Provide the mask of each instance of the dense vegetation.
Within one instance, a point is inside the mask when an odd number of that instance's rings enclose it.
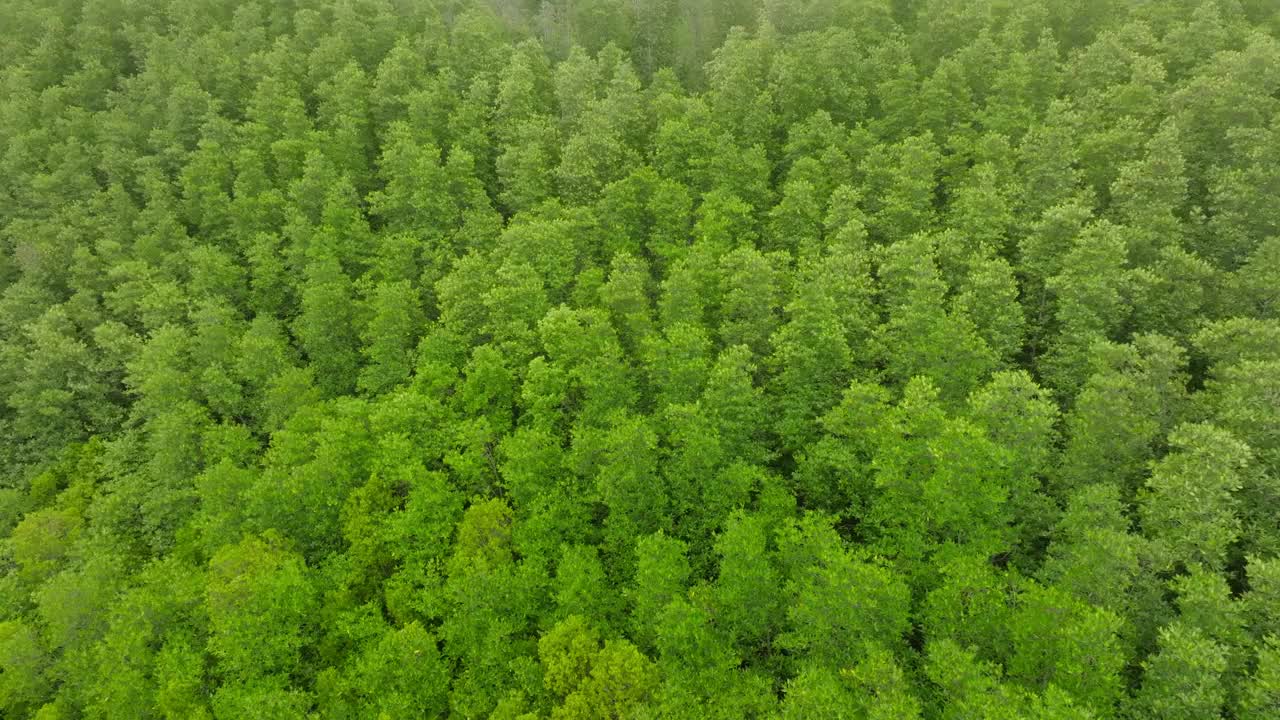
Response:
[[[1280,12],[1274,0],[508,0],[46,0],[0,4],[0,714],[7,718],[786,718],[1269,719],[1280,717]]]

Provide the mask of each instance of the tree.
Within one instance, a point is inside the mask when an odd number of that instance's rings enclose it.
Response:
[[[624,640],[606,641],[602,648],[596,632],[579,616],[569,616],[543,635],[538,644],[538,653],[544,668],[544,685],[560,700],[551,712],[552,717],[569,719],[617,717],[640,709],[656,688],[659,680],[656,668],[632,645]]]
[[[550,311],[538,324],[538,332],[548,358],[567,374],[580,401],[578,412],[578,421],[599,425],[606,423],[616,411],[625,410],[634,403],[634,389],[624,355],[616,335],[605,313],[598,310],[575,310],[562,306]]]
[[[336,167],[348,177],[356,188],[365,190],[369,185],[369,154],[374,142],[369,96],[366,89],[372,81],[355,61],[350,61],[318,86],[320,98],[318,110],[320,129],[328,134],[327,150]]]
[[[597,113],[584,118],[583,127],[566,139],[560,153],[560,163],[556,166],[554,173],[560,193],[568,203],[585,205],[596,200],[601,190],[609,183],[624,178],[638,161],[633,152],[625,143],[619,128],[612,125],[607,117]]]
[[[1104,343],[1094,344],[1091,361],[1096,369],[1075,400],[1075,405],[1065,419],[1067,443],[1061,458],[1057,480],[1063,490],[1104,479],[1118,483],[1127,498],[1136,491],[1162,436],[1171,430],[1186,413],[1185,352],[1177,344],[1159,336],[1140,336],[1132,345],[1120,346]]]
[[[38,708],[48,696],[48,687],[44,674],[50,661],[36,631],[20,620],[8,620],[0,625],[0,657],[4,670],[4,681],[0,688],[0,701],[10,712],[21,713],[30,712]]]
[[[341,513],[349,494],[366,480],[370,471],[373,449],[368,407],[363,400],[344,398],[322,404],[313,404],[289,418],[276,434],[277,440],[272,451],[264,460],[263,472],[241,496],[251,527],[260,532],[274,530],[290,540],[309,561],[314,562],[341,546]]]
[[[590,673],[575,691],[566,696],[563,703],[552,710],[552,718],[570,720],[618,717],[625,713],[634,712],[646,703],[658,685],[658,674],[650,661],[625,640],[607,641],[591,661]]]
[[[700,405],[712,423],[726,462],[738,459],[747,462],[758,462],[763,460],[767,453],[764,436],[768,429],[767,406],[765,395],[754,383],[753,377],[757,372],[756,366],[752,364],[750,351],[745,346],[732,346],[722,351],[709,370]]]
[[[554,128],[546,117],[537,116],[521,122],[510,131],[510,140],[501,150],[496,162],[497,174],[501,187],[499,198],[506,211],[511,214],[532,209],[552,195],[551,172],[556,165],[557,138]]]
[[[1223,268],[1236,268],[1260,239],[1278,235],[1280,228],[1275,212],[1260,201],[1280,180],[1273,168],[1275,132],[1274,121],[1264,130],[1254,95],[1253,81],[1240,77],[1248,72],[1243,65],[1229,69],[1220,67],[1206,71],[1177,94],[1186,103],[1179,116],[1179,128],[1196,127],[1191,146],[1195,149],[1186,160],[1194,167],[1198,161],[1206,163],[1223,148],[1200,129],[1205,127],[1229,128],[1233,148],[1232,161],[1216,168],[1208,174],[1209,205],[1213,210],[1212,235],[1217,241],[1209,242],[1206,234],[1193,245],[1197,251]],[[1274,61],[1275,48],[1256,46],[1234,56],[1237,62],[1246,57],[1269,63]],[[1208,122],[1208,126],[1182,124]]]
[[[356,688],[365,699],[362,705],[366,712],[377,712],[382,715],[403,716],[418,714],[426,715],[442,713],[446,707],[447,669],[440,659],[435,639],[418,624],[412,623],[398,630],[388,629],[376,643],[371,643],[357,659],[355,667]]]
[[[879,720],[893,718],[912,720],[921,716],[921,704],[913,694],[908,678],[891,652],[881,647],[868,646],[863,660],[852,668],[842,670],[841,675],[845,682],[853,688],[860,709],[868,720]]]
[[[1142,264],[1149,262],[1160,248],[1170,243],[1177,243],[1184,232],[1180,216],[1187,197],[1187,179],[1184,171],[1185,163],[1180,147],[1178,127],[1174,124],[1166,124],[1148,141],[1146,157],[1121,167],[1119,176],[1110,189],[1112,207],[1119,219],[1135,232],[1128,254],[1133,263]]]
[[[207,599],[210,626],[209,651],[218,661],[218,668],[228,679],[246,682],[293,671],[301,660],[300,654],[307,641],[306,626],[314,609],[315,595],[302,558],[280,545],[280,538],[248,536],[237,544],[225,546],[210,560]]]
[[[730,700],[722,694],[736,689],[737,669],[740,661],[727,637],[713,622],[708,611],[681,598],[675,598],[666,606],[659,619],[657,644],[659,652],[659,667],[665,679],[663,690],[669,692],[678,688],[686,698],[691,696],[711,705],[722,702],[742,703],[741,697]]]
[[[1280,281],[1275,269],[1280,258],[1280,235],[1260,242],[1242,265],[1228,282],[1228,286],[1232,291],[1231,307],[1240,307],[1249,316],[1276,318],[1279,305],[1277,301],[1276,288]]]
[[[216,691],[212,700],[214,719],[221,720],[239,717],[252,718],[280,718],[290,720],[300,720],[306,717],[307,708],[311,705],[311,698],[305,693],[289,689],[285,678],[277,676],[238,682],[234,681],[223,685]]]
[[[602,458],[596,481],[599,494],[609,512],[606,522],[608,543],[616,562],[629,563],[629,558],[624,557],[624,548],[630,549],[636,538],[662,529],[670,523],[667,511],[669,500],[659,478],[657,464],[657,436],[644,418],[623,416],[616,419],[603,437]]]
[[[927,649],[926,672],[931,682],[942,689],[940,716],[944,718],[961,718],[977,713],[987,717],[1012,719],[1027,716],[1072,720],[1084,720],[1095,716],[1087,708],[1073,701],[1072,697],[1055,686],[1050,686],[1044,694],[1028,693],[1002,681],[998,666],[980,660],[972,654],[949,640],[930,644]]]
[[[1275,360],[1250,359],[1245,356],[1234,362],[1224,360],[1213,373],[1207,384],[1208,397],[1203,398],[1213,415],[1214,424],[1236,436],[1253,451],[1259,467],[1264,467],[1272,474],[1280,464],[1280,415],[1269,400],[1276,386],[1273,372],[1280,363]],[[1276,489],[1272,483],[1251,478],[1245,489],[1249,495],[1260,500],[1271,497]],[[1242,348],[1236,352],[1249,353],[1248,349]]]
[[[724,346],[745,345],[759,357],[768,355],[770,337],[779,324],[779,306],[781,302],[781,280],[778,263],[750,247],[739,247],[722,256],[719,261],[723,293],[720,305],[718,334]]]
[[[1010,478],[1001,470],[1006,461],[1003,449],[987,439],[982,431],[964,418],[948,419],[940,403],[938,388],[924,378],[915,378],[903,390],[903,398],[892,411],[880,414],[879,425],[873,432],[876,495],[872,499],[867,518],[878,539],[881,553],[896,555],[901,563],[922,563],[939,544],[968,544],[994,552],[1008,543]],[[929,512],[920,513],[907,510],[922,501],[928,502]]]
[[[663,178],[655,185],[653,193],[646,206],[653,219],[653,224],[649,235],[648,246],[653,254],[662,261],[659,267],[668,268],[675,264],[682,256],[690,242],[689,228],[693,202],[687,187],[674,179]]]
[[[728,251],[736,244],[744,242],[756,242],[758,233],[752,205],[733,192],[721,187],[717,187],[705,195],[695,214],[693,233],[696,251],[703,255],[699,259],[709,264]]]
[[[463,514],[464,500],[440,472],[413,472],[408,474],[407,493],[402,509],[386,517],[384,528],[386,549],[401,566],[384,582],[383,594],[389,615],[401,623],[440,617],[443,613],[444,599],[441,586],[451,537]],[[394,502],[396,494],[389,493]],[[396,493],[400,486],[392,486]]]
[[[779,575],[766,552],[766,527],[761,518],[739,513],[732,516],[715,541],[716,552],[720,557],[717,577],[712,593],[725,629],[743,654],[748,655],[764,648],[779,626],[785,599],[781,591]]]
[[[210,717],[204,673],[204,659],[201,653],[195,651],[187,641],[179,636],[168,642],[160,650],[156,660],[156,677],[158,688],[156,694],[158,708],[166,718],[187,717],[205,719]]]
[[[788,681],[784,689],[784,697],[781,710],[781,717],[791,720],[817,720],[840,717],[841,708],[852,706],[856,701],[851,691],[842,684],[834,671],[821,666],[816,666],[804,670]]]
[[[652,331],[653,325],[649,269],[643,261],[625,253],[619,253],[613,257],[607,282],[600,289],[601,302],[610,312],[625,350],[634,356]]]
[[[371,318],[363,333],[364,345],[362,352],[368,362],[361,372],[357,381],[358,387],[374,394],[382,392],[408,379],[411,371],[418,337],[423,321],[418,294],[408,281],[380,282],[369,301]]]
[[[872,461],[879,449],[889,404],[889,392],[881,385],[855,380],[845,390],[839,403],[820,420],[825,436],[807,448],[799,458],[791,482],[809,507],[852,516],[863,514],[869,501],[874,497]]]
[[[504,500],[495,498],[472,502],[458,523],[450,555],[445,563],[447,576],[443,589],[443,620],[440,627],[444,655],[455,670],[449,701],[452,712],[487,714],[493,710],[503,688],[510,686],[520,665],[511,661],[519,656],[531,657],[535,649],[526,629],[538,608],[539,598],[547,582],[546,569],[535,563],[516,563],[512,545],[512,510]]]
[[[532,266],[520,261],[510,261],[498,268],[490,286],[480,297],[488,318],[479,328],[492,338],[491,344],[501,349],[513,365],[519,365],[536,355],[538,350],[537,323],[550,309],[545,281]]]
[[[1266,717],[1280,706],[1280,675],[1276,640],[1272,638],[1260,648],[1257,669],[1247,685],[1238,715],[1245,720],[1258,720]]]
[[[610,628],[616,624],[619,612],[617,598],[599,593],[599,588],[607,584],[605,570],[594,547],[579,545],[565,545],[556,568],[556,579],[553,593],[557,608],[557,614],[562,617],[575,616],[592,619],[599,627]]]
[[[1133,322],[1136,327],[1182,339],[1188,338],[1213,300],[1214,289],[1221,281],[1218,271],[1206,261],[1173,245],[1164,245],[1156,251],[1157,256],[1151,266],[1134,270],[1132,291],[1134,307]]]
[[[808,256],[816,253],[821,245],[822,212],[817,190],[809,181],[796,179],[787,182],[784,186],[780,200],[768,213],[768,223],[763,244],[767,250],[786,252],[794,256]]]
[[[1177,621],[1197,630],[1224,649],[1226,667],[1222,680],[1233,705],[1250,655],[1245,627],[1245,604],[1234,600],[1226,577],[1201,566],[1192,566],[1187,574],[1174,580],[1173,587],[1178,594],[1177,603],[1179,614]]]
[[[851,354],[835,301],[814,285],[805,285],[785,308],[787,319],[771,338],[773,352],[768,361],[774,374],[769,388],[777,415],[775,429],[782,441],[782,449],[794,452],[816,438],[818,418],[835,403],[837,390],[848,382]]]
[[[1045,389],[1041,387],[1023,370],[996,372],[987,384],[970,394],[968,398],[968,417],[985,430],[989,438],[1014,456],[1009,464],[1012,471],[1026,480],[1045,474],[1049,470],[1060,412]],[[1015,485],[1026,485],[1025,480]]]
[[[971,649],[987,659],[1007,656],[1011,640],[1010,620],[1013,610],[1013,597],[1021,581],[1015,574],[1003,572],[990,561],[990,557],[978,549],[958,549],[941,552],[935,562],[941,581],[927,594],[921,610],[922,629],[928,642],[950,641]]]
[[[632,56],[642,77],[649,78],[660,68],[670,66],[672,56],[672,38],[676,13],[678,5],[668,0],[648,0],[631,5],[631,27],[635,38],[632,50]]]
[[[1028,327],[1028,350],[1032,358],[1037,358],[1043,351],[1055,329],[1052,324],[1056,310],[1053,294],[1046,285],[1049,279],[1063,272],[1066,255],[1090,216],[1091,208],[1081,203],[1068,203],[1047,208],[1039,219],[1031,224],[1027,234],[1018,241],[1019,258],[1018,273]]]
[[[864,659],[865,645],[897,647],[908,626],[910,601],[908,586],[889,567],[859,558],[848,550],[827,547],[812,566],[795,568],[788,583],[788,593],[792,598],[787,611],[788,629],[777,638],[779,646],[801,654],[811,662],[830,668],[849,667]]]
[[[969,260],[966,276],[959,282],[959,295],[954,299],[955,313],[961,313],[971,319],[977,333],[1001,365],[1010,366],[1023,351],[1025,336],[1025,319],[1022,307],[1018,302],[1019,290],[1012,266],[1001,257],[974,257]]]
[[[690,576],[690,567],[686,557],[687,547],[684,542],[660,532],[638,538],[636,545],[636,571],[634,584],[629,590],[633,607],[631,620],[632,635],[640,644],[641,648],[652,647],[661,626],[659,621],[663,611],[671,601],[682,596]]]
[[[385,184],[383,188],[370,194],[367,199],[371,214],[381,219],[389,231],[411,233],[425,242],[442,238],[455,223],[456,208],[451,197],[445,190],[447,183],[438,147],[419,145],[408,126],[402,123],[395,123],[388,130],[383,140],[383,149],[378,161],[379,177]]]
[[[1079,168],[1078,112],[1068,100],[1054,100],[1049,103],[1043,120],[1028,127],[1018,147],[1019,161],[1027,182],[1020,194],[1020,203],[1030,221],[1035,222],[1050,208],[1067,202],[1074,196],[1082,193],[1083,174]]]
[[[701,328],[685,323],[680,323],[666,329],[661,336],[650,336],[644,346],[644,353],[651,387],[654,393],[654,406],[659,409],[669,406],[696,401],[702,393],[709,373],[711,343]]]
[[[1040,577],[1053,587],[1069,592],[1091,605],[1110,609],[1119,614],[1131,615],[1131,604],[1138,585],[1143,582],[1143,564],[1150,553],[1146,539],[1130,533],[1130,521],[1125,516],[1118,489],[1113,483],[1099,482],[1080,488],[1070,498],[1065,512],[1054,529]]]
[[[932,135],[928,133],[907,138],[878,155],[871,155],[863,162],[863,169],[873,190],[863,196],[879,199],[871,209],[871,230],[874,237],[886,242],[894,242],[930,228],[935,218],[935,194],[937,187],[937,175],[941,161],[940,152]]]
[[[315,369],[316,381],[322,390],[332,396],[347,394],[355,384],[359,363],[359,338],[352,283],[335,258],[329,256],[318,258],[307,265],[307,278],[301,293],[301,312],[293,323],[293,330],[310,363]]]
[[[1043,692],[1052,684],[1064,691],[1077,703],[1099,714],[1109,713],[1121,694],[1119,670],[1127,660],[1116,638],[1122,620],[1109,611],[1091,608],[1055,589],[1032,586],[1022,596],[1022,606],[1013,619],[1014,652],[1007,665],[1009,677],[1036,691]]]
[[[965,314],[946,311],[944,300],[946,289],[933,260],[935,249],[932,239],[924,235],[916,235],[888,246],[879,271],[879,278],[888,312],[888,320],[880,329],[883,358],[889,377],[901,385],[918,376],[926,376],[935,382],[948,403],[957,403],[980,383],[995,366],[996,358],[979,334],[971,319]]]
[[[1237,538],[1241,527],[1234,508],[1238,501],[1235,496],[1242,486],[1240,475],[1249,462],[1251,453],[1248,447],[1221,429],[1206,424],[1182,424],[1169,435],[1170,454],[1155,464],[1141,500],[1144,527],[1159,541],[1165,544],[1171,557],[1185,563],[1201,563],[1210,568],[1223,569],[1229,548]]]
[[[1202,718],[1221,714],[1225,699],[1222,676],[1226,669],[1226,657],[1222,648],[1194,628],[1176,623],[1161,629],[1158,652],[1143,664],[1143,685],[1136,698],[1136,704],[1142,717],[1159,718]]]
[[[1265,644],[1267,638],[1273,636],[1280,637],[1276,631],[1280,624],[1280,614],[1275,611],[1273,600],[1280,595],[1280,564],[1275,561],[1254,556],[1247,558],[1247,576],[1250,586],[1250,592],[1244,597],[1246,624],[1255,641]]]
[[[538,643],[538,654],[543,667],[543,685],[558,697],[564,697],[577,688],[587,675],[594,657],[599,651],[600,641],[597,633],[582,616],[571,615],[558,622],[540,637]]]
[[[1053,387],[1065,396],[1073,396],[1087,377],[1086,369],[1091,346],[1099,340],[1112,339],[1126,319],[1124,292],[1126,285],[1127,244],[1120,227],[1101,221],[1087,227],[1083,230],[1066,256],[1060,273],[1046,280],[1046,287],[1057,296],[1056,316],[1060,329],[1056,342],[1043,360]]]
[[[7,404],[13,413],[13,428],[25,441],[42,450],[51,451],[70,443],[86,439],[90,433],[119,421],[120,410],[109,400],[111,388],[102,373],[101,360],[95,357],[92,348],[85,340],[64,307],[52,306],[38,318],[23,328],[21,343],[15,345],[15,367],[19,370],[7,395]]]
[[[102,591],[117,597],[111,607],[94,608],[93,597],[73,603],[79,615],[72,626],[87,631],[102,622],[104,632],[92,650],[93,674],[86,711],[92,717],[108,717],[123,707],[139,717],[168,717],[181,708],[194,717],[208,717],[207,700],[196,696],[207,689],[203,654],[190,658],[190,636],[207,623],[204,612],[206,580],[202,569],[170,557],[147,566],[133,578],[132,587],[119,588],[86,574],[75,580],[82,587],[99,586]],[[120,566],[101,568],[107,572],[120,574]],[[83,616],[100,611],[98,622]]]

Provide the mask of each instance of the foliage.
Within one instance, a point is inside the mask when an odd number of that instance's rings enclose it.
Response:
[[[1021,0],[561,0],[35,1],[0,3],[0,717],[54,718],[895,718],[1276,718],[1280,712],[1280,11],[1267,0],[1132,2]]]

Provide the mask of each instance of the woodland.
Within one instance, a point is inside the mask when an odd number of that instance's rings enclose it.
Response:
[[[1280,2],[1260,0],[11,0],[0,3],[0,717],[45,720],[395,720],[406,718],[521,720],[1277,720],[1280,716]]]

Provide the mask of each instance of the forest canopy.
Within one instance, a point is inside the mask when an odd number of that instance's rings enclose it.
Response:
[[[54,720],[766,718],[880,720],[1276,720],[1280,708],[1280,8],[1271,0],[29,0],[0,4],[0,717]]]

